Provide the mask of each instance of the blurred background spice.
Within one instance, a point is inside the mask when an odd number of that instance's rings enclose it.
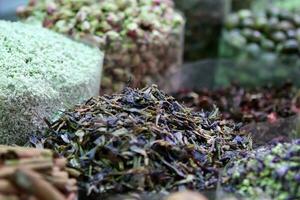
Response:
[[[294,55],[299,55],[300,29],[300,14],[295,13],[273,7],[271,7],[266,12],[260,13],[251,12],[250,10],[242,10],[237,13],[230,15],[226,23],[226,27],[229,32],[224,36],[227,43],[230,43],[233,47],[242,49],[246,47],[246,51],[253,56],[260,56],[260,53],[267,52],[272,52],[277,54]]]
[[[54,0],[50,1],[30,1],[27,7],[19,7],[18,12],[20,17],[29,21],[38,21],[45,27],[83,41],[96,45],[105,51],[104,69],[101,87],[102,87],[102,93],[110,93],[122,90],[130,80],[130,85],[134,87],[142,87],[147,84],[158,83],[165,77],[175,69],[180,67],[182,63],[183,40],[184,24],[184,18],[174,10],[173,2],[169,0],[160,1],[112,0],[105,1],[93,0],[74,1],[60,0]]]
[[[199,111],[204,110],[212,110],[216,104],[217,105],[222,115],[225,119],[232,119],[238,122],[250,123],[251,122],[267,122],[275,123],[280,118],[285,118],[297,115],[300,111],[300,91],[290,83],[286,83],[280,87],[272,86],[249,88],[248,89],[238,85],[233,85],[223,89],[209,90],[205,89],[196,91],[183,90],[174,95],[179,101],[190,107],[192,107]]]

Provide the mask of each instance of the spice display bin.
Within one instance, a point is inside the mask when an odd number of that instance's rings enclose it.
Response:
[[[162,77],[167,78],[170,72],[180,67],[182,63],[183,45],[183,40],[185,21],[183,16],[175,10],[171,1],[158,1],[154,3],[146,0],[140,1],[119,1],[115,0],[105,1],[96,1],[98,0],[77,2],[62,0],[64,1],[58,1],[53,0],[48,2],[35,2],[30,4],[26,7],[22,7],[18,9],[19,16],[29,22],[39,20],[43,26],[81,41],[95,45],[105,52],[103,71],[103,76],[101,86],[101,93],[110,93],[120,91],[129,85],[133,87],[141,87],[154,83],[159,84],[158,80]]]
[[[207,0],[175,0],[175,4],[178,9],[183,12],[186,18],[185,42],[184,53],[184,57],[185,61],[193,61],[204,58],[211,57],[216,57],[218,54],[218,39],[221,34],[222,27],[224,16],[226,11],[226,7],[225,0],[213,0],[215,1]]]

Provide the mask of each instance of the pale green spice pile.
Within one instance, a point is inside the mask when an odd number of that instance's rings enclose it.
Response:
[[[83,45],[63,36],[40,27],[25,24],[17,22],[0,21],[0,143],[22,143],[26,141],[27,135],[36,130],[41,128],[45,125],[43,118],[52,116],[52,111],[66,108],[67,105],[78,103],[82,100],[98,93],[103,55],[99,50]]]

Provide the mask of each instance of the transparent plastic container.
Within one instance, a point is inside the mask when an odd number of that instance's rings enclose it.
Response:
[[[183,12],[187,20],[186,24],[185,39],[185,48],[184,57],[185,61],[193,61],[198,60],[204,58],[209,58],[218,56],[218,38],[220,37],[221,33],[224,16],[226,11],[226,7],[225,0],[175,0],[175,4],[178,9]]]
[[[140,1],[113,0],[107,1],[100,1],[96,0],[90,1],[63,1],[52,0],[45,2],[35,2],[31,3],[26,7],[22,7],[18,9],[20,17],[29,22],[35,22],[38,20],[43,26],[60,33],[65,34],[80,41],[89,43],[98,47],[105,52],[103,71],[103,76],[101,84],[101,93],[111,93],[121,91],[125,86],[142,87],[153,83],[160,84],[159,80],[163,78],[167,78],[170,73],[182,65],[183,46],[185,21],[183,16],[175,10],[172,1],[164,1],[154,2],[146,0]],[[61,13],[67,15],[62,18]]]
[[[248,61],[229,59],[209,59],[207,60],[203,60],[191,63],[184,64],[183,67],[176,72],[172,74],[168,80],[166,80],[163,88],[168,92],[172,92],[186,89],[197,90],[206,88],[209,89],[216,89],[230,86],[231,83],[237,83],[247,88],[269,85],[281,85],[287,82],[292,82],[296,87],[300,87],[300,82],[299,78],[300,74],[300,66],[286,66],[286,64],[279,65],[271,63],[267,63],[254,60]]]
[[[184,35],[184,23],[182,25],[174,29],[172,29],[161,37],[154,37],[150,39],[138,40],[127,45],[125,40],[123,41],[117,41],[110,44],[113,48],[106,49],[104,62],[103,75],[103,79],[101,85],[101,93],[110,93],[120,91],[128,85],[132,87],[143,87],[147,85],[154,84],[161,85],[163,80],[167,78],[171,74],[182,66],[183,45]]]

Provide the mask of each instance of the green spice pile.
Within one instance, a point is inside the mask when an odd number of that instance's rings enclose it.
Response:
[[[181,15],[174,10],[172,1],[168,0],[84,0],[80,1],[70,0],[49,0],[47,1],[30,1],[26,8],[19,8],[18,12],[21,17],[26,18],[34,18],[42,21],[43,26],[53,30],[70,36],[74,38],[90,42],[105,50],[104,75],[101,86],[104,93],[110,93],[113,91],[119,91],[124,88],[131,78],[133,87],[138,87],[147,83],[159,80],[161,76],[167,73],[172,69],[181,66],[182,46],[182,35],[184,24],[184,20]]]
[[[141,90],[127,88],[120,94],[90,98],[86,103],[65,112],[57,121],[51,123],[44,139],[33,137],[31,142],[35,145],[53,149],[60,154],[66,157],[69,161],[69,165],[81,171],[84,178],[81,180],[81,184],[89,193],[120,193],[132,191],[149,191],[176,190],[182,187],[199,190],[214,188],[218,181],[219,169],[238,153],[251,147],[251,140],[248,134],[238,131],[239,127],[232,123],[219,119],[217,109],[212,112],[194,112],[178,103],[174,98],[163,93],[155,85]]]
[[[225,36],[226,42],[232,46],[241,49],[246,49],[250,53],[254,55],[258,55],[262,52],[270,52],[282,55],[300,55],[300,15],[292,12],[272,7],[265,12],[259,13],[254,13],[248,10],[242,10],[229,16],[229,17],[226,23],[226,27],[228,31]]]
[[[66,166],[66,160],[62,158],[59,158],[53,154],[50,150],[43,150],[39,149],[18,147],[0,146],[0,199],[3,200],[77,200],[77,183],[76,179],[70,178],[70,172],[77,172],[72,169],[68,169]]]
[[[262,199],[258,196],[261,190],[272,199],[276,200],[299,199],[300,197],[300,140],[297,140],[291,143],[278,144],[275,146],[262,148],[250,153],[244,158],[240,160],[234,161],[227,166],[223,177],[226,184],[225,190],[229,192],[234,192],[246,197],[252,197],[249,199]]]
[[[223,118],[227,119],[231,119],[237,122],[243,122],[247,123],[254,122],[269,122],[274,123],[280,118],[285,118],[297,115],[300,111],[300,91],[290,83],[287,83],[279,87],[277,86],[272,86],[249,88],[248,89],[238,85],[232,85],[229,87],[223,89],[219,89],[211,91],[205,89],[197,91],[182,90],[173,95],[186,105],[200,111],[201,109],[212,110],[215,104],[219,108]]]
[[[68,105],[78,103],[84,99],[96,94],[99,89],[99,75],[101,72],[101,65],[100,61],[102,56],[98,50],[73,41],[58,34],[45,29],[34,26],[4,21],[0,21],[0,144],[15,143],[19,144],[27,140],[27,134],[45,126],[43,117],[51,117],[54,111],[65,108]]]

